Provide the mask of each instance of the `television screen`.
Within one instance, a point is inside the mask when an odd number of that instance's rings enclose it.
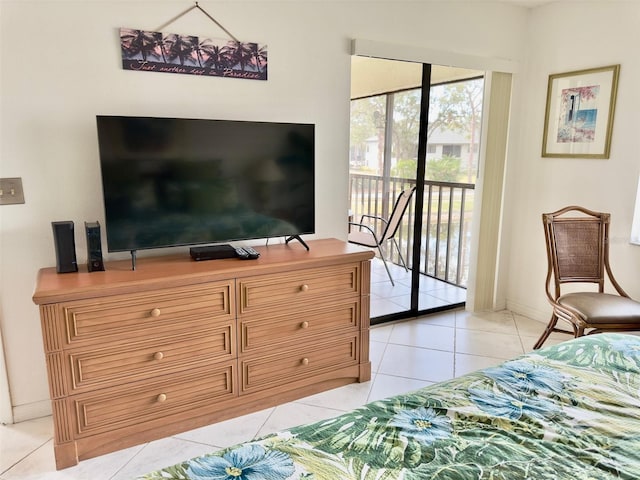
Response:
[[[314,124],[115,116],[96,116],[105,212],[105,226],[108,248],[111,252],[306,234],[314,233]]]

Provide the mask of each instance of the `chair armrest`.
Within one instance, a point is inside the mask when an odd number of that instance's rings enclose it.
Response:
[[[367,230],[373,235],[377,243],[377,236],[375,231],[369,226],[365,224],[358,223],[352,222],[348,222],[348,225],[351,226],[359,227],[362,231],[362,227],[363,228]]]
[[[376,216],[367,214],[363,214],[360,221],[362,225],[364,218],[369,218],[382,221],[386,226],[388,222],[386,219],[385,219],[379,216]]]

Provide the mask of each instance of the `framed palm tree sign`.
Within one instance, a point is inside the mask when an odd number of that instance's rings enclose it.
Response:
[[[126,28],[120,28],[120,38],[123,69],[141,71],[185,74],[259,80],[267,80],[267,46],[256,43],[246,43],[235,40],[202,38],[194,36]]]
[[[587,158],[609,158],[620,64],[603,67],[551,75],[549,75],[544,127],[542,153],[543,157]]]

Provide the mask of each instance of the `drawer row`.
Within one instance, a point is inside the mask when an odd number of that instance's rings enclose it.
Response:
[[[118,345],[146,339],[185,334],[210,324],[225,325],[234,323],[236,317],[245,318],[272,316],[274,311],[281,315],[292,315],[308,306],[328,307],[341,298],[359,298],[361,291],[358,263],[307,270],[303,272],[260,276],[237,280],[237,290],[235,280],[174,288],[63,303],[52,307],[58,311],[42,317],[61,319],[43,326],[51,332],[45,332],[45,348],[49,351],[95,345]],[[284,325],[289,331],[296,327],[292,325]],[[250,335],[250,327],[242,335]],[[264,329],[254,322],[255,329]]]
[[[293,383],[310,384],[323,372],[333,372],[341,368],[355,366],[359,363],[359,334],[337,336],[330,340],[318,342],[310,346],[300,346],[289,351],[260,357],[195,364],[186,370],[179,370],[166,375],[160,375],[126,384],[77,394],[64,399],[65,409],[71,417],[74,428],[73,437],[79,438],[118,429],[133,424],[148,422],[184,412],[210,409],[227,400],[269,389],[286,388]]]
[[[322,306],[284,315],[271,317],[251,316],[238,320],[239,335],[236,335],[235,320],[229,319],[223,322],[200,322],[197,327],[176,328],[177,333],[161,336],[147,336],[145,340],[133,339],[126,343],[114,345],[72,348],[47,353],[56,359],[55,364],[66,370],[63,375],[69,379],[68,386],[60,391],[58,395],[66,395],[82,391],[100,388],[115,382],[131,381],[156,375],[170,373],[187,365],[228,360],[238,356],[250,358],[263,356],[272,351],[288,351],[293,347],[311,345],[324,338],[330,338],[337,334],[354,334],[360,330],[360,299],[346,298],[327,306]]]

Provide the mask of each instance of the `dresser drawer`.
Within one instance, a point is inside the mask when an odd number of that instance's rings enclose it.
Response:
[[[241,378],[241,389],[240,394],[248,393],[289,383],[301,378],[308,378],[312,384],[314,375],[333,368],[358,364],[359,340],[358,334],[331,339],[331,341],[321,341],[310,345],[302,346],[270,355],[240,358]]]
[[[92,349],[85,352],[75,352],[66,354],[71,374],[71,393],[94,389],[119,383],[142,379],[161,374],[168,374],[184,368],[190,364],[195,365],[223,360],[229,360],[235,357],[235,342],[233,336],[233,326],[230,324],[181,336],[166,337],[155,341],[143,342],[112,349]]]
[[[89,394],[82,394],[69,397],[68,401],[72,409],[75,422],[75,436],[78,438],[136,425],[143,429],[144,422],[155,420],[186,412],[206,412],[215,409],[216,402],[229,400],[236,396],[233,383],[234,362],[227,362],[168,376],[163,376],[156,380],[124,384],[120,387],[102,390]]]
[[[135,294],[121,295],[87,301],[69,302],[61,304],[64,333],[64,343],[68,346],[109,342],[128,342],[175,334],[182,334],[204,326],[218,323],[227,324],[234,321],[235,311],[233,300],[233,282],[191,286],[165,290],[159,290]]]
[[[298,308],[285,315],[275,316],[246,316],[239,321],[240,341],[240,353],[248,353],[263,348],[270,348],[274,345],[285,342],[294,345],[311,340],[322,334],[343,332],[351,330],[355,332],[360,328],[360,302],[356,299],[344,299],[330,304],[321,308],[306,309],[302,311]]]
[[[239,314],[246,314],[276,305],[280,308],[299,302],[316,301],[320,299],[337,295],[359,295],[361,287],[360,282],[360,264],[346,264],[283,274],[267,275],[238,280]]]

